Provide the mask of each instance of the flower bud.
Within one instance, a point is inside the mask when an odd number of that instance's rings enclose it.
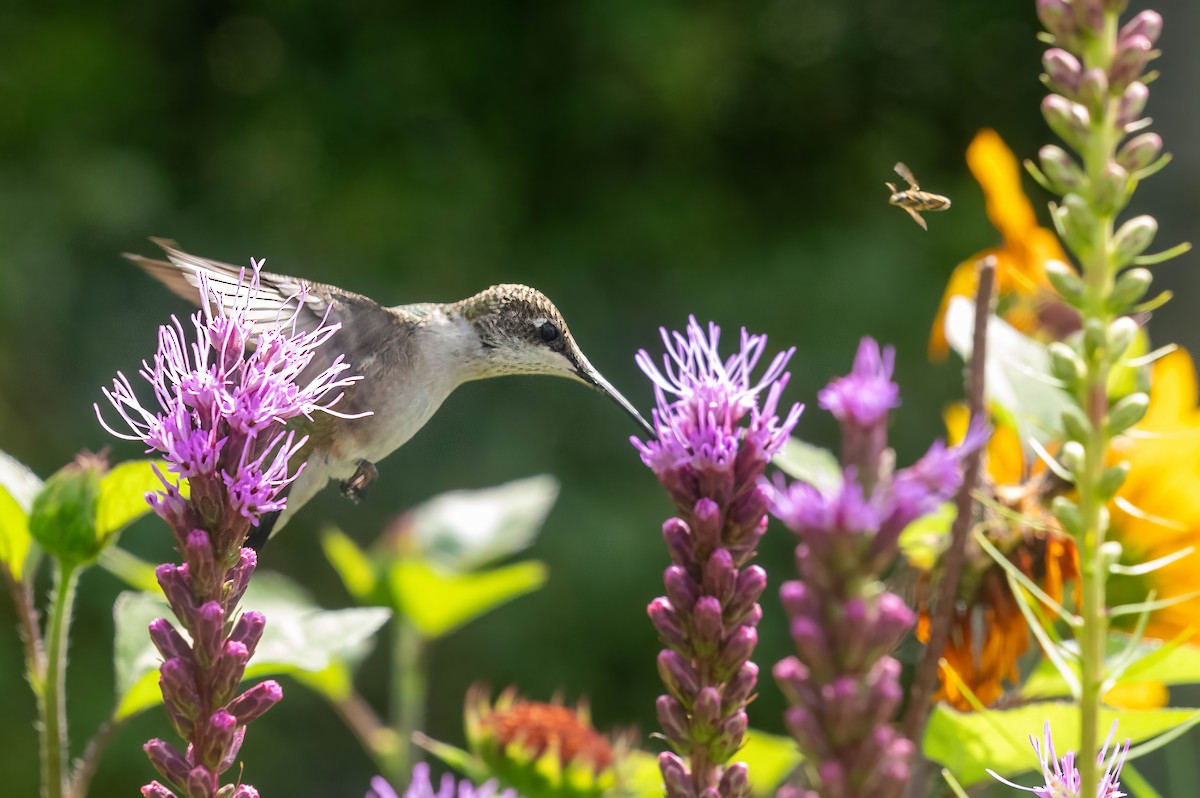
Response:
[[[217,798],[260,798],[260,793],[252,786],[244,784],[233,785],[233,790],[226,796],[222,794]]]
[[[1102,32],[1104,25],[1104,15],[1103,0],[1072,0],[1072,6],[1074,10],[1076,23],[1080,29],[1095,34]]]
[[[283,695],[282,687],[275,680],[268,680],[255,685],[230,702],[226,710],[236,717],[240,724],[245,725],[250,723],[262,715],[281,699]]]
[[[1116,121],[1118,128],[1126,129],[1129,125],[1138,120],[1141,116],[1149,97],[1149,91],[1145,84],[1135,81],[1127,86],[1122,94],[1117,108]]]
[[[197,610],[191,631],[193,638],[193,652],[197,662],[203,668],[208,668],[218,655],[224,638],[225,616],[218,602],[210,600]]]
[[[721,711],[723,715],[727,714],[737,707],[744,706],[748,701],[757,683],[759,668],[755,663],[748,661],[728,680],[722,691],[722,702]]]
[[[177,798],[176,794],[155,780],[150,783],[140,788],[140,792],[144,798]]]
[[[748,726],[748,717],[745,712],[739,710],[730,717],[724,720],[718,727],[716,736],[709,748],[711,758],[717,762],[724,762],[734,755],[742,746]]]
[[[1120,42],[1115,56],[1109,68],[1108,78],[1113,94],[1121,92],[1134,81],[1142,76],[1153,52],[1153,46],[1147,37],[1135,35]]]
[[[1092,68],[1085,71],[1080,78],[1077,99],[1087,108],[1092,116],[1096,116],[1102,112],[1108,99],[1109,87],[1109,79],[1104,70],[1099,68]]]
[[[722,617],[722,608],[720,602],[713,596],[701,596],[694,605],[691,617],[692,643],[695,655],[701,659],[707,659],[718,651],[725,633]]]
[[[706,686],[699,691],[692,708],[692,736],[700,742],[711,740],[715,732],[717,723],[721,718],[721,699],[720,692],[716,687]]]
[[[257,556],[254,550],[249,548],[242,548],[239,553],[238,562],[226,573],[226,581],[222,588],[222,606],[226,613],[232,615],[235,611],[249,584],[250,578],[256,568],[257,562]]]
[[[238,727],[234,734],[232,741],[228,744],[225,754],[218,767],[218,772],[223,772],[227,770],[237,761],[237,757],[243,744],[245,735],[246,728],[244,725]]]
[[[1129,462],[1123,462],[1108,468],[1102,473],[1097,485],[1097,490],[1100,498],[1104,501],[1109,501],[1114,497],[1123,485],[1129,474],[1130,466]]]
[[[667,798],[697,798],[685,763],[680,757],[672,753],[665,752],[658,755],[658,759],[660,770],[662,774]]]
[[[1126,205],[1131,190],[1129,174],[1120,164],[1110,162],[1105,167],[1099,179],[1093,187],[1093,192],[1096,208],[1099,212],[1106,214],[1112,214]]]
[[[1142,36],[1152,45],[1157,42],[1162,30],[1163,22],[1161,15],[1151,10],[1142,10],[1120,29],[1118,36],[1118,45],[1122,44],[1135,36]]]
[[[1065,242],[1077,253],[1085,252],[1093,246],[1091,238],[1096,221],[1095,216],[1087,201],[1077,194],[1072,193],[1065,196],[1061,205],[1056,208],[1055,213],[1063,229]]]
[[[1051,89],[1069,96],[1075,96],[1078,91],[1082,70],[1082,66],[1076,57],[1070,53],[1060,48],[1051,48],[1044,53],[1042,63],[1045,74]]]
[[[687,713],[682,704],[674,697],[663,695],[656,700],[656,712],[659,724],[668,740],[674,745],[685,746],[691,742],[690,725]]]
[[[728,679],[750,658],[757,643],[757,631],[751,626],[739,626],[732,631],[723,644],[716,661],[713,665],[712,675],[715,680],[720,682]]]
[[[229,636],[229,640],[241,643],[246,647],[249,656],[253,656],[257,645],[264,631],[266,620],[262,613],[251,611],[247,611],[240,616],[234,626]]]
[[[216,798],[216,777],[206,768],[202,766],[196,766],[189,774],[186,786],[186,792],[187,798]]]
[[[1139,326],[1136,320],[1129,316],[1122,316],[1112,321],[1108,326],[1106,344],[1108,356],[1114,361],[1120,359],[1125,353],[1139,331]]]
[[[1068,533],[1075,537],[1082,535],[1084,528],[1082,517],[1078,505],[1063,496],[1058,496],[1052,501],[1051,508],[1052,513]]]
[[[663,526],[663,535],[672,561],[691,572],[698,568],[698,562],[692,546],[692,534],[686,523],[682,519],[675,517],[667,520]]]
[[[687,706],[691,704],[699,687],[697,676],[691,665],[676,652],[669,650],[663,650],[658,656],[657,662],[660,678],[671,694]]]
[[[1157,222],[1152,216],[1142,215],[1133,218],[1122,224],[1115,234],[1113,241],[1113,249],[1116,266],[1120,268],[1127,265],[1148,248],[1153,241],[1157,233]]]
[[[1052,342],[1048,348],[1052,376],[1063,382],[1066,389],[1070,390],[1079,383],[1084,374],[1085,366],[1071,347],[1061,342]]]
[[[1163,146],[1162,138],[1156,133],[1143,133],[1131,139],[1122,146],[1116,157],[1118,163],[1130,172],[1135,174],[1156,162],[1160,156]]]
[[[732,556],[725,548],[717,548],[704,566],[701,586],[704,592],[714,597],[722,604],[728,601],[733,593],[738,575]]]
[[[211,689],[214,705],[223,705],[229,702],[235,695],[250,657],[245,645],[234,641],[227,641],[224,645],[222,652],[213,665],[211,679]]]
[[[1085,460],[1086,456],[1084,446],[1078,441],[1073,440],[1065,443],[1062,447],[1059,459],[1070,474],[1075,478],[1085,467]]]
[[[204,744],[198,751],[194,752],[198,763],[216,773],[228,747],[232,744],[239,720],[224,710],[218,710],[208,719],[207,727],[203,736]]]
[[[152,641],[160,653],[164,660],[178,657],[186,662],[192,660],[192,652],[188,643],[166,619],[161,618],[149,623],[149,633]]]
[[[751,794],[748,773],[748,766],[743,762],[735,762],[728,767],[723,775],[718,786],[719,795],[723,798],[748,798]]]
[[[190,767],[183,755],[168,743],[155,737],[144,744],[143,748],[155,770],[165,779],[175,786],[185,784]]]
[[[1043,99],[1042,106],[1043,116],[1050,127],[1062,140],[1077,150],[1084,149],[1090,130],[1090,116],[1086,107],[1078,103],[1075,103],[1060,95],[1052,94]]]
[[[111,535],[111,531],[101,539],[96,523],[101,481],[107,468],[103,458],[92,455],[81,455],[76,461],[66,466],[47,479],[42,488],[33,501],[28,520],[30,535],[48,554],[67,564],[78,564],[95,559]]]
[[[697,554],[702,558],[708,557],[721,543],[722,521],[721,508],[712,500],[708,498],[703,498],[697,501],[693,510],[692,529]]]
[[[1077,35],[1077,26],[1070,6],[1067,0],[1037,0],[1037,14],[1042,24],[1055,38],[1059,45],[1069,45]]]
[[[1086,441],[1091,435],[1091,424],[1081,409],[1074,405],[1068,405],[1062,413],[1060,418],[1064,432],[1068,440],[1079,441]]]
[[[187,564],[177,566],[166,562],[155,569],[156,578],[174,614],[185,627],[189,629],[194,622],[196,613],[198,609],[189,576]]]
[[[1114,404],[1109,411],[1106,422],[1106,430],[1110,436],[1118,435],[1141,421],[1148,409],[1149,401],[1147,394],[1140,392],[1127,395]]]
[[[1083,339],[1084,352],[1087,358],[1094,360],[1099,357],[1107,345],[1108,336],[1107,327],[1102,319],[1095,317],[1090,317],[1084,322]]]
[[[1072,306],[1078,306],[1082,298],[1083,292],[1083,285],[1081,279],[1069,265],[1059,260],[1050,260],[1045,263],[1045,272],[1049,280],[1062,299]]]
[[[739,574],[733,594],[725,608],[725,620],[728,626],[744,623],[754,625],[757,621],[751,622],[750,617],[753,612],[759,598],[767,585],[767,573],[762,567],[755,565],[750,565]]]

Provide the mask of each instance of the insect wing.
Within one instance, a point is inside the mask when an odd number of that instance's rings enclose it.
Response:
[[[894,168],[896,172],[903,179],[915,190],[919,189],[918,183],[910,169],[902,162],[897,162]]]

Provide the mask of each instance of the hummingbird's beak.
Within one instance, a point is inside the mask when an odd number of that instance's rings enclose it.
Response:
[[[652,440],[657,438],[657,434],[654,428],[650,425],[630,402],[621,395],[586,359],[582,359],[576,370],[577,378],[605,395],[625,411],[645,432]]]

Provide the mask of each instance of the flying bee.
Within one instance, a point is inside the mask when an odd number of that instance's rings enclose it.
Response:
[[[889,199],[889,203],[903,208],[923,229],[927,230],[927,224],[919,212],[928,211],[942,211],[948,209],[951,205],[951,201],[946,197],[921,190],[911,170],[902,161],[895,164],[895,170],[909,185],[908,189],[901,191],[892,183],[884,182],[892,193]]]

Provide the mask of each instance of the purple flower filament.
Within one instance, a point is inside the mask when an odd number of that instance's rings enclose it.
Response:
[[[283,426],[290,419],[329,410],[356,377],[341,376],[350,367],[339,355],[329,366],[310,376],[307,370],[316,352],[339,328],[324,323],[309,331],[299,331],[295,313],[288,319],[283,308],[302,305],[303,295],[283,304],[278,318],[257,330],[250,310],[258,291],[260,263],[252,261],[252,273],[243,275],[232,297],[222,297],[201,273],[198,287],[205,306],[191,317],[196,339],[190,344],[178,319],[160,327],[158,349],[151,364],[144,362],[140,374],[152,386],[158,407],[144,405],[122,373],[104,393],[129,431],[117,431],[96,412],[105,428],[116,437],[140,441],[166,459],[169,472],[189,482],[190,496],[185,500],[176,481],[156,469],[164,489],[147,495],[148,502],[171,527],[185,564],[163,564],[156,569],[158,581],[187,639],[165,618],[150,624],[150,636],[163,658],[159,676],[164,704],[175,730],[188,743],[183,753],[164,740],[152,739],[143,748],[167,785],[154,781],[141,789],[145,796],[207,798],[221,790],[220,776],[235,763],[248,725],[282,698],[282,690],[276,681],[264,681],[238,694],[242,675],[261,637],[266,619],[257,612],[239,613],[239,604],[256,564],[255,552],[241,545],[263,514],[284,509],[284,489],[300,471],[289,472],[289,462],[308,440]],[[249,798],[258,794],[249,785],[237,785],[231,795]]]
[[[982,430],[972,430],[963,446],[949,449],[938,442],[916,464],[893,474],[886,454],[888,413],[899,404],[898,388],[891,380],[894,353],[868,338],[862,340],[852,374],[834,381],[820,393],[820,403],[842,423],[844,480],[840,487],[824,492],[806,483],[780,484],[771,511],[797,536],[796,563],[800,580],[783,584],[780,593],[797,654],[777,663],[773,673],[790,705],[786,723],[805,756],[811,798],[890,798],[901,795],[908,782],[914,747],[891,723],[902,699],[899,662],[888,655],[914,622],[913,614],[901,598],[887,591],[879,578],[895,558],[900,533],[912,521],[931,512],[953,495],[961,481],[961,458],[983,442]]]
[[[766,338],[741,332],[739,352],[723,360],[719,353],[720,329],[711,323],[706,329],[691,317],[685,333],[661,331],[666,352],[661,370],[646,351],[638,352],[637,363],[654,384],[657,406],[653,416],[658,440],[632,442],[676,504],[678,514],[662,527],[672,562],[664,573],[666,593],[649,604],[648,614],[665,646],[657,661],[667,692],[657,700],[657,715],[665,736],[675,752],[661,753],[659,762],[669,798],[750,795],[745,763],[726,764],[742,744],[747,724],[745,707],[757,684],[758,666],[748,660],[756,644],[761,608],[757,602],[766,584],[765,570],[749,563],[766,528],[771,489],[759,481],[771,456],[780,449],[798,420],[802,408],[794,404],[782,420],[777,415],[780,397],[790,375],[783,371],[794,349],[776,355],[757,382],[751,375],[765,352]]]

